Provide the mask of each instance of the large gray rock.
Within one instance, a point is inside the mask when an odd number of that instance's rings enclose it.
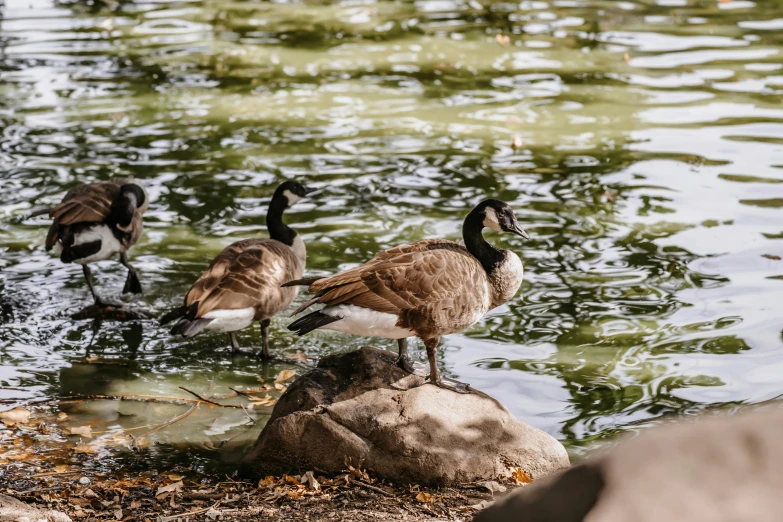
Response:
[[[424,378],[407,374],[395,365],[396,354],[365,347],[357,351],[329,356],[322,359],[317,367],[296,380],[278,401],[266,426],[240,468],[240,474],[250,477],[315,470],[324,473],[338,473],[345,469],[347,460],[394,482],[438,485],[492,479],[509,473],[509,468],[518,467],[534,479],[569,466],[569,459],[562,445],[549,435],[517,420],[498,402],[482,393],[459,394],[424,383]]]
[[[20,501],[14,498],[4,495],[0,495],[0,522],[71,522],[71,518],[59,511],[38,508]]]
[[[778,408],[766,408],[758,411],[729,417],[709,416],[701,419],[657,428],[590,457],[585,463],[516,491],[476,516],[475,522],[717,522],[769,522],[783,520],[783,412]]]

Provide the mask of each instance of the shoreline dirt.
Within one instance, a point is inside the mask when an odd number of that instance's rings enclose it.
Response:
[[[146,469],[139,471],[138,463],[149,449],[133,437],[116,441],[128,434],[107,435],[99,442],[96,432],[72,428],[64,430],[56,402],[50,403],[0,412],[0,495],[7,495],[38,508],[57,510],[80,522],[113,520],[161,522],[215,520],[231,521],[270,520],[275,521],[334,520],[354,522],[377,521],[467,521],[504,489],[517,487],[527,480],[504,479],[439,488],[426,488],[415,485],[393,485],[377,479],[369,472],[347,462],[343,473],[329,477],[315,470],[296,475],[267,477],[257,482],[241,481],[225,474],[185,464],[177,464],[166,470]],[[102,443],[121,444],[135,455],[136,465],[117,458],[110,447]]]
[[[346,473],[330,478],[308,472],[298,476],[267,477],[256,483],[237,481],[225,476],[222,481],[211,482],[203,477],[183,477],[177,474],[159,475],[144,473],[125,477],[64,472],[59,474],[18,461],[2,465],[3,483],[7,485],[0,492],[36,507],[56,510],[65,513],[74,520],[88,521],[111,520],[163,522],[179,520],[207,520],[246,521],[259,519],[279,521],[320,520],[335,520],[360,522],[382,520],[399,521],[470,520],[476,512],[493,500],[493,495],[516,485],[490,482],[432,489],[415,486],[401,487],[380,482],[362,470],[349,466]]]

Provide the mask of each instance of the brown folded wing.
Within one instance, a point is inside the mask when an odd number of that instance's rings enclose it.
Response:
[[[381,252],[366,264],[328,278],[318,280],[310,286],[310,290],[318,294],[318,299],[313,301],[327,305],[350,304],[382,312],[398,314],[401,318],[399,325],[419,330],[433,328],[456,315],[473,317],[471,310],[486,312],[488,300],[486,274],[478,261],[462,246],[453,242],[441,240],[426,240]]]
[[[301,277],[303,268],[301,263],[289,247],[277,241],[269,239],[255,239],[240,241],[226,247],[214,260],[192,287],[185,298],[185,305],[190,306],[198,301],[197,317],[201,317],[214,310],[228,309],[257,308],[259,316],[271,316],[287,307],[296,295],[296,288],[280,288],[284,282]]]
[[[49,216],[54,220],[47,235],[46,248],[51,249],[58,240],[61,226],[68,226],[81,223],[100,223],[104,221],[110,212],[113,203],[119,194],[120,188],[130,180],[123,178],[118,178],[103,182],[80,185],[73,188],[65,195],[61,203],[49,210]],[[129,244],[134,244],[141,234],[141,214],[137,212],[134,217],[133,228],[130,235],[135,237]]]

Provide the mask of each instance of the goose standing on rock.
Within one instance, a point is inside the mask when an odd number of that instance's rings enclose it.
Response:
[[[89,264],[108,259],[116,254],[120,255],[120,262],[129,270],[122,294],[130,293],[141,294],[142,290],[136,271],[128,262],[127,252],[141,237],[143,227],[142,216],[148,207],[148,195],[145,188],[135,179],[119,178],[103,182],[78,185],[67,192],[61,203],[52,208],[34,212],[31,217],[47,214],[54,220],[47,234],[45,246],[47,251],[54,248],[63,263],[76,263],[82,265],[83,273],[96,305],[107,308],[116,304],[100,298],[93,287]]]
[[[160,319],[162,325],[179,318],[171,331],[172,335],[181,335],[186,338],[193,337],[203,330],[228,333],[233,353],[240,351],[235,332],[249,326],[255,321],[259,321],[262,334],[262,349],[257,357],[269,360],[268,333],[271,317],[288,307],[298,293],[298,288],[282,288],[283,283],[302,276],[306,259],[306,250],[302,238],[282,221],[284,211],[313,190],[295,181],[286,181],[276,189],[267,212],[267,226],[270,237],[238,241],[225,248],[212,262],[185,296],[184,305],[169,312]]]
[[[477,205],[467,216],[463,225],[464,246],[456,242],[439,239],[424,240],[383,251],[362,266],[323,279],[291,281],[285,285],[307,285],[316,295],[293,313],[298,313],[318,302],[326,306],[295,321],[287,328],[302,335],[321,328],[357,335],[397,339],[399,346],[398,365],[410,373],[415,372],[407,356],[407,336],[418,336],[425,345],[430,367],[430,383],[462,393],[469,393],[469,387],[459,382],[444,383],[439,376],[435,354],[441,336],[462,331],[474,324],[490,310],[504,304],[516,294],[523,278],[523,264],[515,253],[493,247],[482,236],[483,228],[512,233],[528,240],[526,232],[519,225],[512,209],[503,201],[488,199]]]

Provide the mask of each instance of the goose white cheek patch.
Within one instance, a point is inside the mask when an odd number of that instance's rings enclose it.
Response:
[[[494,209],[489,207],[485,209],[485,217],[482,224],[486,227],[496,231],[502,231],[499,222],[497,215]]]
[[[283,194],[288,200],[289,206],[293,205],[294,204],[301,199],[300,197],[289,190],[284,190]]]

